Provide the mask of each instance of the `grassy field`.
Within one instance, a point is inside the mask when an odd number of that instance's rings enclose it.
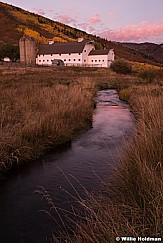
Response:
[[[43,67],[27,68],[18,66],[2,65],[0,67],[0,135],[1,139],[0,146],[0,171],[4,171],[22,162],[35,159],[52,147],[55,147],[67,141],[70,141],[77,132],[90,124],[91,120],[94,103],[94,96],[98,89],[111,88],[124,89],[123,95],[121,91],[121,95],[125,100],[126,92],[125,88],[134,85],[139,85],[147,82],[138,75],[133,76],[127,75],[119,75],[107,69],[89,68],[58,68]],[[161,83],[159,78],[160,86]]]
[[[59,78],[55,75],[55,71],[47,70],[43,72],[39,70],[28,70],[15,68],[17,69],[3,69],[0,82],[0,166],[0,172],[6,171],[15,165],[19,165],[21,162],[32,160],[40,156],[49,149],[72,140],[75,134],[84,128],[89,126],[91,122],[94,100],[93,100],[96,90],[94,83],[91,82],[91,78],[83,77],[79,80],[77,77],[74,82],[73,78],[64,78],[58,71]]]
[[[73,68],[47,68],[49,67],[27,68],[18,66],[2,65],[0,68],[0,152],[0,173],[4,172],[13,167],[18,166],[22,163],[38,158],[50,149],[70,141],[80,131],[91,125],[92,114],[94,105],[94,97],[98,89],[104,88],[109,86],[122,84],[124,79],[130,80],[130,77],[121,77],[107,69]]]
[[[90,125],[94,103],[94,97],[98,89],[107,88],[116,88],[119,92],[121,99],[128,100],[136,117],[137,123],[135,133],[131,141],[126,141],[124,148],[124,154],[114,170],[114,176],[111,181],[104,183],[103,193],[96,195],[89,195],[89,200],[79,202],[84,209],[85,215],[82,215],[83,220],[75,222],[74,237],[70,237],[66,235],[67,242],[91,243],[114,243],[116,237],[132,235],[134,237],[140,236],[163,237],[163,143],[163,126],[162,122],[163,112],[163,93],[162,70],[151,80],[141,79],[139,73],[132,75],[119,75],[107,69],[85,68],[61,68],[57,69],[47,68],[28,68],[0,67],[0,142],[0,168],[1,172],[7,170],[13,166],[36,158],[40,156],[49,149],[71,140],[80,131]],[[57,242],[56,238],[53,242]]]

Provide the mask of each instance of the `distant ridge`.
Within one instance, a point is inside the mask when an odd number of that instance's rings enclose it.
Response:
[[[80,30],[61,23],[60,22],[51,20],[40,15],[29,12],[22,9],[18,7],[14,6],[1,2],[0,3],[0,16],[1,22],[0,35],[0,43],[18,44],[19,39],[23,36],[23,34],[34,37],[38,42],[43,43],[47,43],[49,39],[53,39],[54,41],[59,42],[76,41],[78,37],[82,37],[85,39],[91,39],[95,41],[96,49],[101,49],[106,48],[115,50],[116,57],[123,58],[127,60],[138,62],[142,62],[149,63],[157,65],[159,62],[162,63],[162,52],[159,53],[159,50],[162,50],[162,46],[154,44],[152,45],[148,45],[148,48],[144,47],[146,51],[140,50],[135,43],[131,44],[112,42],[94,35],[92,35]],[[153,45],[158,49],[155,53]],[[160,56],[156,59],[156,53]]]
[[[147,58],[157,62],[163,64],[163,44],[157,45],[159,44],[150,43],[146,42],[144,43],[122,43],[122,45],[136,51],[141,54],[144,58]]]

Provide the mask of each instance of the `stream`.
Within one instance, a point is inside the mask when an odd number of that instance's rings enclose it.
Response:
[[[53,215],[53,218],[49,216],[49,206],[46,200],[41,198],[39,194],[34,191],[43,189],[40,188],[45,188],[48,192],[57,207],[61,207],[62,209],[66,210],[76,203],[74,198],[85,197],[85,191],[91,192],[100,189],[101,180],[109,179],[110,173],[109,167],[116,163],[117,159],[122,153],[122,145],[124,140],[132,134],[134,126],[134,118],[127,103],[120,100],[116,90],[104,90],[98,92],[96,98],[97,106],[94,111],[92,128],[80,135],[73,141],[69,147],[53,152],[30,164],[22,167],[18,170],[13,172],[8,178],[4,179],[0,186],[0,243],[43,243],[47,242],[53,231],[56,232],[60,230],[61,225],[58,218]]]

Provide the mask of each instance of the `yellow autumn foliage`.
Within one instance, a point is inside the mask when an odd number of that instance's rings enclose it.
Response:
[[[26,23],[30,21],[31,22],[32,22],[38,25],[38,21],[36,17],[29,13],[29,14],[23,12],[17,11],[13,11],[15,10],[11,11],[12,15],[18,18],[19,19],[20,19],[24,22]]]
[[[33,37],[34,38],[39,42],[42,43],[47,43],[48,41],[48,39],[43,36],[40,36],[40,34],[38,32],[28,28],[25,28],[24,31],[24,35]]]
[[[129,61],[130,65],[131,63],[132,69],[132,70],[137,72],[147,70],[163,70],[163,68],[161,67],[146,63],[135,62]]]
[[[47,32],[53,36],[51,39],[52,39],[56,42],[60,42],[75,41],[76,39],[71,36],[71,37],[64,33],[66,27],[66,31],[71,32],[69,33],[75,34],[75,32],[72,27],[66,26],[58,22],[55,24],[57,25],[53,24],[52,23],[42,16],[36,15],[29,12],[23,11],[25,10],[19,11],[15,11],[15,9],[14,9],[10,11],[11,14],[18,19],[21,19],[22,25],[19,25],[16,29],[17,30],[23,34],[35,38],[38,42],[43,43],[47,43],[49,39],[44,36],[40,36],[39,32],[36,31],[30,28],[25,26],[27,24],[31,22],[36,25],[40,27],[43,30]],[[25,24],[24,27],[23,24],[24,24]]]
[[[52,39],[56,42],[66,42],[62,37],[54,36]]]
[[[54,27],[49,24],[40,24],[42,28],[43,29],[49,32],[50,33],[54,33]]]

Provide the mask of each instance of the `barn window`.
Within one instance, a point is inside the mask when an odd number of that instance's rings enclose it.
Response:
[[[76,59],[73,60],[76,61]]]
[[[71,53],[68,54],[71,55]]]
[[[52,53],[51,56],[53,55]]]
[[[97,60],[94,61],[97,62]]]
[[[81,55],[81,53],[78,54]]]
[[[66,61],[66,59],[63,60]]]
[[[81,59],[78,59],[78,61],[81,61]]]
[[[86,52],[86,50],[83,51]]]
[[[86,60],[83,61],[86,62]]]
[[[38,61],[41,62],[41,60]]]
[[[61,56],[61,54],[58,55]]]
[[[49,60],[46,61],[49,62]]]
[[[99,62],[101,61],[100,59]]]
[[[104,63],[104,60],[103,61]]]
[[[71,61],[71,59],[68,60]]]
[[[93,60],[92,61],[93,63]]]
[[[42,61],[45,62],[45,60]]]

